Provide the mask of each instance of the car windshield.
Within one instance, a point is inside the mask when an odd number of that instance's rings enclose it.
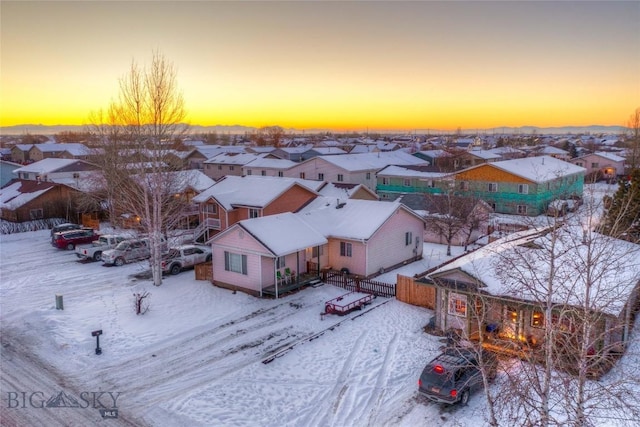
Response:
[[[117,245],[115,249],[118,250],[126,250],[129,246],[130,243],[127,241],[123,241]]]

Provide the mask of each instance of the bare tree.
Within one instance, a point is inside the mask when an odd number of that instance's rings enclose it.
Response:
[[[551,219],[551,224],[529,239],[517,243],[508,251],[499,251],[494,267],[498,278],[510,289],[510,294],[527,296],[528,302],[539,309],[537,320],[540,333],[535,341],[528,338],[528,325],[518,320],[516,336],[524,338],[527,343],[537,341],[535,351],[529,352],[523,363],[509,375],[509,392],[513,400],[503,402],[502,413],[522,415],[527,425],[560,425],[589,426],[612,420],[628,422],[638,418],[640,406],[636,400],[626,398],[627,394],[640,379],[637,367],[618,376],[595,381],[619,359],[629,342],[640,281],[640,247],[593,231],[601,220],[599,202],[590,197],[580,216]],[[514,309],[514,316],[519,316],[524,311]]]
[[[627,163],[631,171],[640,168],[640,108],[637,108],[633,114],[629,118],[627,124],[627,131],[625,137],[627,146],[630,150],[630,155],[627,156]]]
[[[485,217],[486,211],[484,211],[478,206],[479,200],[472,197],[463,197],[455,195],[452,190],[439,194],[429,194],[425,195],[426,209],[428,212],[425,217],[427,229],[442,238],[447,244],[447,256],[451,256],[451,246],[456,238],[467,247],[473,234],[478,228],[480,224]]]
[[[186,115],[183,98],[177,87],[176,70],[161,54],[154,52],[150,65],[142,70],[134,61],[129,71],[119,81],[120,92],[117,101],[111,103],[106,113],[98,113],[93,116],[94,122],[90,127],[102,138],[104,154],[102,169],[102,177],[108,202],[114,216],[123,212],[132,214],[140,219],[140,226],[149,236],[151,244],[151,265],[154,285],[162,284],[161,258],[163,243],[163,235],[184,202],[176,195],[176,188],[185,187],[178,182],[186,176],[170,173],[178,167],[168,159],[172,144],[187,132],[188,128],[184,121]]]

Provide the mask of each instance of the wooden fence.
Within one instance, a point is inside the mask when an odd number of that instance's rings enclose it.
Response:
[[[349,291],[364,292],[370,293],[377,296],[384,297],[394,297],[396,294],[396,290],[395,285],[362,278],[358,276],[345,273],[335,270],[325,270],[321,272],[323,282],[329,284],[340,287]]]
[[[435,310],[436,306],[436,291],[435,287],[416,283],[414,279],[415,278],[398,275],[396,290],[396,298],[400,301],[410,304]]]
[[[204,263],[198,264],[194,266],[196,280],[206,280],[213,283],[213,277],[212,262],[206,262]]]

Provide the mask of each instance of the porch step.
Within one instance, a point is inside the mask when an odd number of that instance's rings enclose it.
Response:
[[[314,279],[308,283],[308,285],[314,288],[321,286],[325,285],[324,284],[320,279]]]

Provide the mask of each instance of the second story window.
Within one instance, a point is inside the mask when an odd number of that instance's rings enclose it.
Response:
[[[278,177],[283,177],[284,176],[282,171],[278,171]]]
[[[234,171],[234,166],[230,166],[229,169],[230,171]]]
[[[342,174],[338,174],[337,177],[337,181],[339,182],[343,182],[344,180],[344,178]]]
[[[497,192],[498,187],[497,183],[488,183],[488,191],[491,192]]]
[[[403,181],[403,185],[406,187],[410,187],[411,185],[411,179],[405,178]]]
[[[304,172],[300,172],[299,176],[301,179],[305,179],[305,174]]]
[[[319,173],[318,176],[318,180],[320,181],[324,181],[324,175],[323,173]]]
[[[518,187],[518,193],[521,194],[528,194],[528,184],[519,184]]]
[[[261,171],[261,176],[266,176],[266,171],[264,170]]]
[[[252,175],[252,170],[250,169],[247,170],[247,175]]]
[[[260,215],[259,209],[251,208],[249,210],[249,218],[258,218]]]
[[[461,181],[459,184],[459,189],[463,191],[465,191],[469,190],[469,182],[467,181]]]
[[[371,174],[372,173],[368,172],[366,174],[366,180],[370,180],[371,178]]]
[[[204,204],[204,206],[203,210],[205,214],[217,214],[217,205],[212,203],[206,203],[208,204]]]

